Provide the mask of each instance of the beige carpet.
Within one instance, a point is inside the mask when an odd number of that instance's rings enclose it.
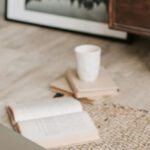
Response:
[[[84,106],[94,120],[98,129],[99,129],[100,139],[99,141],[94,142],[87,144],[73,146],[69,146],[62,148],[59,149],[64,150],[150,150],[150,112],[149,112],[145,110],[137,110],[127,107],[123,107],[118,105],[114,105],[107,101],[103,102],[97,106],[87,106],[89,105]]]

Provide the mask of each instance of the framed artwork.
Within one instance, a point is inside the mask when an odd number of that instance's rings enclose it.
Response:
[[[108,28],[108,0],[7,0],[6,5],[6,17],[8,20],[12,20],[22,22],[39,25],[67,30],[80,32],[85,33],[102,36],[121,39],[126,40],[128,36],[129,35],[125,32],[112,30]]]

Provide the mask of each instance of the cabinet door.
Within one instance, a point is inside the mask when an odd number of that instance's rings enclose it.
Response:
[[[109,24],[110,28],[119,30],[126,31],[130,33],[132,33],[144,35],[150,36],[150,0],[108,0],[110,1],[109,6]]]

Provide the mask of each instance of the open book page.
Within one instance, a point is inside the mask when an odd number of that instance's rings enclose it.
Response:
[[[45,117],[61,115],[66,114],[79,112],[83,111],[83,109],[80,103],[80,102],[73,98],[65,97],[61,98],[57,98],[49,100],[33,102],[19,103],[14,103],[10,104],[7,108],[7,111],[11,119],[11,122],[18,122],[28,120],[36,119]]]
[[[88,142],[92,140],[97,140],[99,137],[98,132],[94,124],[91,119],[87,113],[83,111],[84,112],[80,112],[72,114],[62,115],[63,116],[50,117],[41,119],[19,122],[19,124],[20,130],[22,135],[31,140],[46,148],[51,148],[78,143]]]

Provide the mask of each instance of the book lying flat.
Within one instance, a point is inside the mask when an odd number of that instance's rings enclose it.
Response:
[[[65,95],[72,96],[74,96],[74,94],[69,84],[68,85],[68,81],[67,81],[65,76],[63,76],[59,78],[52,82],[51,81],[50,87],[53,92],[56,92],[61,93]]]
[[[64,75],[63,77],[61,77],[58,79],[52,82],[50,85],[51,90],[56,93],[60,93],[66,96],[70,96],[75,98],[75,96],[72,89],[71,88],[68,82],[65,77]],[[97,98],[94,98],[90,97],[86,98],[88,97],[79,99],[81,102],[91,104],[95,104],[95,102],[101,97]]]
[[[75,99],[71,98],[67,98],[65,97],[63,98],[57,98],[49,101],[45,101],[26,103],[12,103],[7,106],[7,111],[12,125],[15,130],[20,133],[25,137],[42,146],[45,148],[56,148],[62,146],[73,144],[83,143],[88,142],[99,139],[99,136],[98,131],[95,126],[92,120],[87,113],[87,112],[84,111],[80,102]]]
[[[76,98],[93,97],[98,97],[104,95],[114,95],[118,94],[119,90],[119,89],[109,76],[105,69],[102,66],[101,69],[100,74],[97,80],[92,82],[86,82],[79,79],[75,70],[76,69],[70,69],[66,72],[66,76],[68,81],[69,82],[71,87],[74,92]]]

